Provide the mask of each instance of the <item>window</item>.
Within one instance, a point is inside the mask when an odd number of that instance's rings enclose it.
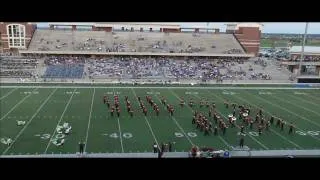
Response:
[[[25,27],[24,25],[14,24],[12,25],[8,25],[7,28],[9,43],[9,47],[25,47]]]

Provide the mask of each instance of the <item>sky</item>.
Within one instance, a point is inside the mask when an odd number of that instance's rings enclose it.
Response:
[[[305,29],[305,24],[307,23],[288,23],[284,22],[280,23],[276,22],[278,23],[262,23],[263,25],[262,32],[265,33],[272,33],[295,34],[300,33],[298,34],[303,34]],[[180,24],[182,28],[189,27],[207,27],[207,23],[200,22],[188,23],[177,22],[178,23],[176,23],[171,22],[166,24]],[[320,34],[320,22],[318,23],[309,23],[308,32],[308,34]],[[210,28],[218,28],[223,32],[225,31],[226,27],[225,23],[218,23],[210,22],[209,25]],[[48,27],[48,23],[38,23],[39,28],[40,27]]]

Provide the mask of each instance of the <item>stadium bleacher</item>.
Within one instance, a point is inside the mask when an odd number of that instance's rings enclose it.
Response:
[[[34,34],[33,38],[29,46],[28,50],[33,51],[80,51],[103,52],[137,52],[178,53],[209,53],[242,54],[245,52],[232,34],[201,34],[195,35],[191,33],[171,33],[149,32],[114,32],[92,31],[78,31],[56,30],[48,30],[38,29]]]

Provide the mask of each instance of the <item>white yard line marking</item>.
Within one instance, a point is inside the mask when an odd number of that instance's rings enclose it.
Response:
[[[218,137],[228,148],[232,148],[232,146],[228,143],[226,142],[224,138],[222,138],[219,134]],[[170,89],[168,90],[179,100],[181,100],[179,96],[174,92]],[[194,114],[194,111],[191,107],[187,105],[187,106]]]
[[[260,145],[265,149],[269,150],[269,148],[254,137],[252,136],[248,133],[249,137]],[[209,93],[214,95],[216,97],[220,99],[222,103],[224,100],[219,96],[215,95],[215,93],[213,93],[209,92]],[[228,119],[226,116],[217,110],[225,119]],[[236,125],[240,130],[240,128],[236,123]]]
[[[78,89],[76,88],[75,88],[72,94],[69,99],[69,100],[64,109],[63,113],[62,113],[60,118],[57,124],[54,128],[53,132],[51,133],[52,135],[50,138],[48,143],[44,152],[44,154],[46,154],[49,147],[51,143],[52,139],[54,136],[56,132],[56,128],[60,123],[70,103],[74,94],[74,92]]]
[[[119,131],[120,141],[121,145],[122,153],[124,153],[124,149],[123,145],[122,134],[121,130],[120,121],[118,117],[117,119]]]
[[[275,104],[265,99],[260,97],[261,96],[257,96],[253,94],[251,94],[245,91],[242,91],[248,94],[252,95],[264,101],[265,102],[274,106],[278,106],[277,107],[286,111],[300,118],[304,119],[313,124],[319,127],[320,127],[320,125],[317,123],[312,121],[305,117],[301,116],[300,115],[289,110],[277,104]]]
[[[315,96],[311,95],[313,94],[307,95],[309,94],[305,94],[303,95],[313,99],[320,101],[320,99]]]
[[[19,88],[17,87],[13,89],[6,94],[0,98],[0,100],[4,99],[5,98],[15,91],[16,90]]]
[[[285,137],[280,134],[274,130],[270,127],[270,129],[272,132],[280,137],[285,140],[297,147],[301,149],[304,149],[299,145],[297,144]],[[235,96],[236,98],[241,99],[241,101],[245,102],[251,105],[251,104],[255,106],[256,108],[259,106],[257,106],[251,102],[250,102],[246,100],[241,97]]]
[[[300,100],[306,103],[311,104],[315,106],[320,106],[320,104],[316,104],[307,100],[304,99],[303,96],[298,96],[298,97],[291,95],[290,95],[287,93],[286,95],[292,98],[300,101]]]
[[[196,146],[195,145],[189,137],[185,132],[184,130],[173,116],[171,116],[171,118],[175,123],[177,126],[181,131],[187,139],[192,146]],[[157,95],[155,95],[159,102],[161,102],[161,101]],[[165,110],[165,107],[164,108]]]
[[[88,144],[87,143],[88,138],[89,134],[90,125],[91,121],[90,123],[91,120],[91,117],[93,105],[95,93],[95,87],[93,92],[91,106],[89,116],[88,125],[86,133],[86,137],[85,142],[84,152],[86,152],[86,148]]]
[[[118,127],[119,131],[120,141],[122,152],[123,153],[124,153],[124,149],[122,135],[120,123],[119,116],[117,119]],[[113,95],[115,95],[115,92],[113,87]]]
[[[101,88],[106,89],[110,88],[110,89],[114,88],[121,89],[126,89],[130,88],[139,89],[153,89],[151,88],[158,89],[187,89],[185,88],[192,89],[237,89],[259,89],[263,90],[270,89],[288,89],[292,90],[296,89],[311,90],[319,90],[320,88],[311,87],[307,88],[291,87],[226,87],[201,87],[202,86],[198,87],[194,86],[195,87],[185,86],[178,86],[180,87],[169,86],[165,87],[161,86],[158,87],[154,86],[147,86],[143,87],[135,86],[110,86],[98,86],[94,88]],[[1,88],[35,88],[33,87],[42,88],[72,88],[83,89],[92,88],[94,87],[87,85],[89,86],[1,86]]]
[[[158,148],[160,148],[159,144],[155,135],[150,124],[149,123],[147,118],[145,117],[147,116],[144,116],[146,124],[147,124],[152,135],[156,143]],[[137,101],[137,96],[135,91],[131,88],[131,89],[134,94],[136,98]]]
[[[25,126],[20,131],[14,139],[8,148],[6,148],[4,152],[1,154],[3,155],[7,153],[8,151],[17,140],[24,131],[27,128],[34,118],[39,112],[51,97],[55,92],[56,92],[57,88],[56,89],[52,91],[52,92],[47,98],[40,106],[37,110],[29,120]]]
[[[22,103],[29,97],[34,94],[31,94],[33,93],[30,94],[26,96],[18,102],[15,106],[11,108],[9,112],[7,112],[4,116],[0,118],[0,122],[1,121],[9,114]],[[37,90],[38,89],[34,89],[33,91]]]
[[[273,115],[268,111],[264,110],[265,112],[271,116],[274,116],[275,118],[279,118],[281,117],[277,117]],[[320,139],[316,137],[311,135],[311,137],[312,137],[317,140],[320,140]],[[261,108],[256,105],[256,104],[250,103],[257,108]],[[301,131],[305,131],[300,128],[296,126],[297,129]],[[272,105],[274,104],[272,103],[268,103]]]
[[[319,116],[320,116],[320,113],[318,113],[314,111],[309,109],[302,106],[298,106],[290,101],[288,100],[284,100],[286,99],[281,98],[278,96],[273,96],[271,97],[276,98],[284,102],[288,102],[287,103],[297,107],[300,108],[304,109],[305,110],[313,113]],[[303,99],[298,99],[301,100]]]

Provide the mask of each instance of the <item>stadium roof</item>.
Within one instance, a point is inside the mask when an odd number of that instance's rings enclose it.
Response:
[[[304,49],[304,53],[307,54],[320,54],[320,46],[305,46]],[[302,51],[302,46],[292,46],[289,51],[290,54],[300,54]]]

